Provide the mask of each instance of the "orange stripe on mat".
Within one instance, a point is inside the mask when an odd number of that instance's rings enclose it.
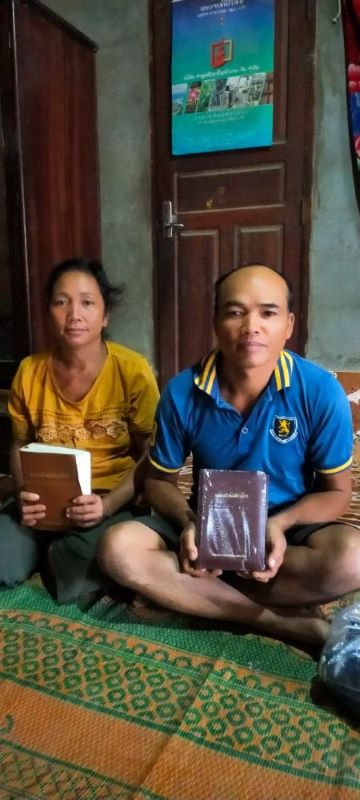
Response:
[[[283,771],[278,771],[255,764],[251,764],[228,757],[192,744],[175,736],[154,765],[153,769],[139,791],[133,796],[131,800],[148,800],[152,793],[167,800],[192,800],[261,800],[336,800],[359,800],[359,790],[315,781],[287,774]]]
[[[63,760],[77,766],[98,772],[110,778],[140,786],[165,745],[169,735],[120,720],[114,717],[76,706],[4,680],[2,684],[1,703],[13,720],[13,726],[6,739],[11,742],[50,758]]]

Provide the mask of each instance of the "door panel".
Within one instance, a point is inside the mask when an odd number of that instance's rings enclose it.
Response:
[[[234,232],[235,236],[235,242],[234,263],[242,264],[249,263],[262,263],[277,264],[280,272],[283,272],[283,226],[279,225],[278,226],[248,227],[244,226],[236,228]]]
[[[179,251],[175,262],[177,269],[181,268],[181,274],[177,273],[178,289],[177,296],[178,300],[177,304],[178,312],[175,329],[179,336],[176,349],[177,355],[175,365],[175,371],[181,369],[183,365],[192,363],[194,343],[194,326],[196,330],[196,345],[200,353],[205,353],[214,347],[214,337],[212,319],[212,287],[219,273],[219,243],[220,239],[218,230],[187,230],[178,239],[178,247]],[[197,324],[201,319],[201,326]]]
[[[289,278],[294,286],[297,321],[291,345],[298,352],[302,352],[306,336],[306,321],[308,265],[307,261],[308,215],[303,213],[309,204],[311,163],[311,112],[306,106],[307,97],[311,98],[312,62],[314,43],[314,4],[301,1],[275,0],[275,63],[273,84],[268,85],[268,93],[274,92],[274,141],[271,147],[176,157],[171,155],[171,0],[152,0],[153,97],[153,170],[155,237],[155,290],[157,294],[160,383],[165,383],[173,374],[193,362],[213,346],[212,318],[213,310],[213,283],[220,274],[240,265],[260,261],[274,267]],[[171,199],[176,220],[185,227],[176,231],[172,239],[164,239],[161,223],[162,203]]]
[[[261,165],[244,168],[193,173],[183,173],[179,171],[175,177],[175,203],[178,213],[185,213],[248,208],[255,206],[267,207],[284,203],[285,173],[284,164],[274,164],[270,165]]]

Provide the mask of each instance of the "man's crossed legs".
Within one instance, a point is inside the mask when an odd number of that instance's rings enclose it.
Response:
[[[347,524],[333,523],[317,529],[300,545],[288,545],[283,562],[276,577],[266,585],[227,573],[220,578],[206,575],[197,578],[182,572],[176,552],[167,548],[167,542],[176,549],[175,540],[169,524],[157,517],[143,518],[143,522],[132,521],[110,527],[100,541],[98,559],[101,569],[118,583],[167,608],[186,614],[248,625],[270,635],[286,639],[295,639],[309,643],[320,644],[326,639],[329,623],[305,606],[323,603],[360,588],[360,531]]]

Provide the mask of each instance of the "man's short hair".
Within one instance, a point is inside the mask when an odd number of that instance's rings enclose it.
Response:
[[[216,281],[214,285],[214,290],[215,294],[214,301],[214,314],[216,318],[217,312],[218,313],[220,288],[223,283],[229,276],[245,267],[256,267],[263,266],[279,275],[283,280],[287,288],[287,297],[288,313],[292,312],[294,308],[294,294],[292,285],[288,278],[286,278],[283,274],[279,273],[276,269],[265,264],[261,264],[257,262],[252,264],[244,264],[237,267],[222,274]]]

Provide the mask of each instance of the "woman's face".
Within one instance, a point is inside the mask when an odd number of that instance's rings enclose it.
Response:
[[[57,281],[54,287],[48,310],[53,334],[59,343],[72,348],[82,347],[101,339],[101,335],[108,322],[103,298],[96,280],[93,276],[83,272],[74,270],[63,274]]]

